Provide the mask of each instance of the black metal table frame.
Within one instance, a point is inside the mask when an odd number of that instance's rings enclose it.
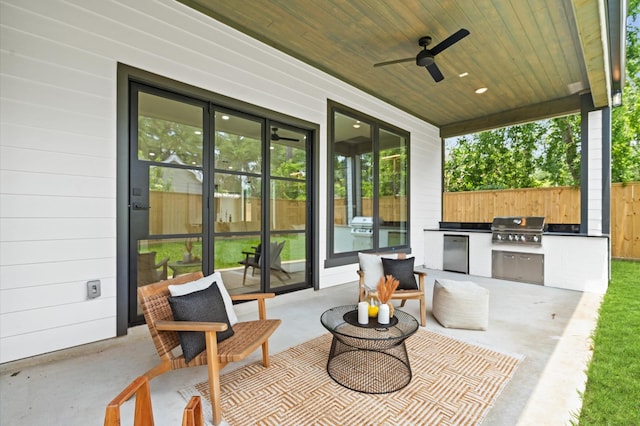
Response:
[[[403,388],[410,383],[412,376],[405,340],[418,330],[418,321],[412,316],[396,308],[395,315],[398,320],[395,325],[381,325],[374,319],[375,324],[360,326],[354,321],[348,322],[345,318],[347,313],[357,309],[356,304],[332,308],[324,312],[321,317],[321,323],[334,335],[327,363],[327,372],[335,382],[349,389],[363,393],[378,394],[394,392]]]

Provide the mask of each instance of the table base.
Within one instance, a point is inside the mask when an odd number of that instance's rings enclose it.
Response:
[[[360,392],[374,394],[388,393],[397,391],[405,387],[411,381],[412,375],[409,360],[404,341],[394,346],[381,350],[363,349],[351,346],[334,337],[332,343],[327,366],[327,371],[331,378],[339,384],[349,389]]]

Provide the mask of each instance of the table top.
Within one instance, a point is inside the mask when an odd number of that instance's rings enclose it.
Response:
[[[366,326],[362,326],[348,322],[345,318],[345,314],[358,309],[356,305],[347,305],[330,308],[321,315],[321,324],[335,336],[343,336],[349,338],[368,340],[403,340],[417,331],[419,324],[416,318],[409,314],[396,308],[394,310],[394,317],[398,319],[396,324],[381,325],[374,327]]]

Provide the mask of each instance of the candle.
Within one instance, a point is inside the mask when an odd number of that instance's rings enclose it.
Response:
[[[358,323],[361,324],[368,324],[369,320],[368,311],[369,305],[367,302],[363,301],[364,302],[359,302],[358,307]]]

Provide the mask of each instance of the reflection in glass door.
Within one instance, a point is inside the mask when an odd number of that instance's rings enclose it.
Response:
[[[226,286],[231,294],[265,291],[287,291],[291,289],[307,287],[308,262],[306,258],[307,248],[306,228],[307,216],[307,133],[299,130],[271,126],[262,120],[216,110],[215,117],[214,179],[214,207],[212,212],[214,224],[215,269],[221,272]]]
[[[184,273],[203,270],[202,260],[203,224],[202,216],[204,129],[206,105],[188,99],[170,98],[160,93],[154,94],[146,92],[134,84],[131,126],[132,135],[130,181],[130,291],[129,324],[142,322],[142,313],[137,302],[137,287]]]
[[[237,112],[217,110],[208,103],[141,85],[131,83],[130,147],[129,322],[132,326],[143,321],[137,298],[137,287],[194,271],[203,271],[205,275],[218,271],[222,273],[224,284],[231,294],[263,291],[284,292],[311,286],[307,228],[309,209],[308,160],[309,132]]]

